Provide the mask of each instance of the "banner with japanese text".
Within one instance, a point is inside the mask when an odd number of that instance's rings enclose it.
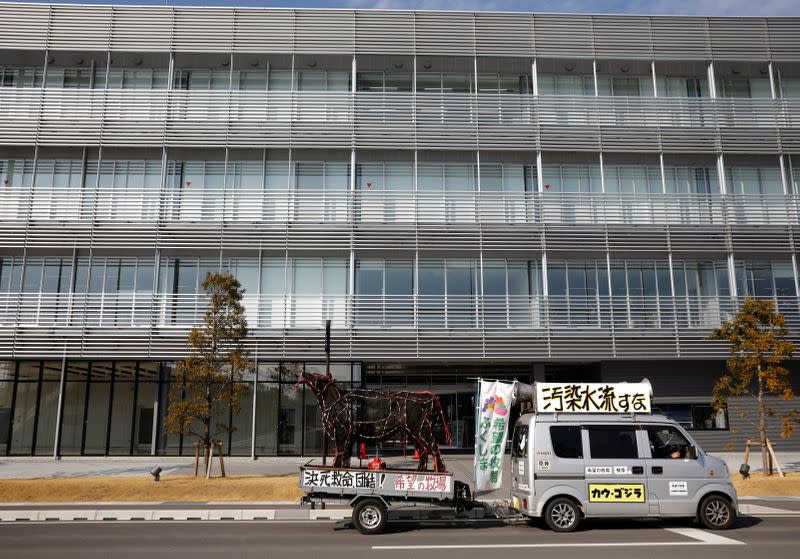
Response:
[[[493,490],[501,487],[502,479],[503,460],[510,418],[510,413],[514,387],[513,383],[479,380],[476,439],[474,465],[477,490]]]
[[[536,382],[536,411],[542,413],[564,413],[574,412],[597,413],[650,413],[652,389],[649,382],[635,383],[554,383]]]

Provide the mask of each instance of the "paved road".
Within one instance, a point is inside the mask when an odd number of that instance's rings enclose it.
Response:
[[[556,555],[560,558],[583,557],[590,552],[593,559],[649,558],[701,557],[733,559],[759,557],[795,559],[798,555],[798,516],[772,517],[741,517],[734,529],[723,532],[706,532],[686,522],[628,521],[598,521],[587,523],[584,530],[571,534],[556,534],[539,526],[520,522],[507,525],[498,522],[420,523],[416,522],[396,523],[391,531],[379,536],[366,537],[359,534],[345,522],[279,522],[142,522],[12,523],[0,525],[0,557],[5,558],[142,558],[196,559],[201,558],[299,558],[351,559],[364,557],[394,559],[421,558],[456,559],[510,556]]]

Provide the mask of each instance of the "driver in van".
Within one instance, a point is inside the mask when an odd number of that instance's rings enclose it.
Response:
[[[680,447],[672,447],[669,451],[668,457],[672,459],[679,459],[683,457],[683,454]]]

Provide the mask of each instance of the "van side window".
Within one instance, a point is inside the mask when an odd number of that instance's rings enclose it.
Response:
[[[582,451],[581,431],[579,426],[550,426],[550,433],[553,451],[556,457],[563,458],[583,458]]]
[[[690,444],[683,434],[673,426],[663,425],[648,425],[646,429],[648,436],[652,458],[657,459],[684,458],[687,456],[687,450]]]
[[[636,431],[634,427],[600,426],[592,426],[588,428],[591,458],[596,459],[625,459],[638,457],[636,438]]]
[[[519,458],[524,458],[528,456],[529,438],[528,439],[529,427],[526,425],[519,425],[514,430],[512,446],[512,457]]]

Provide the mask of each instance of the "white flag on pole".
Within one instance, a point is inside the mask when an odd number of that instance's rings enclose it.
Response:
[[[503,464],[513,393],[513,383],[479,380],[478,418],[477,422],[474,464],[477,490],[491,490],[501,488]]]

